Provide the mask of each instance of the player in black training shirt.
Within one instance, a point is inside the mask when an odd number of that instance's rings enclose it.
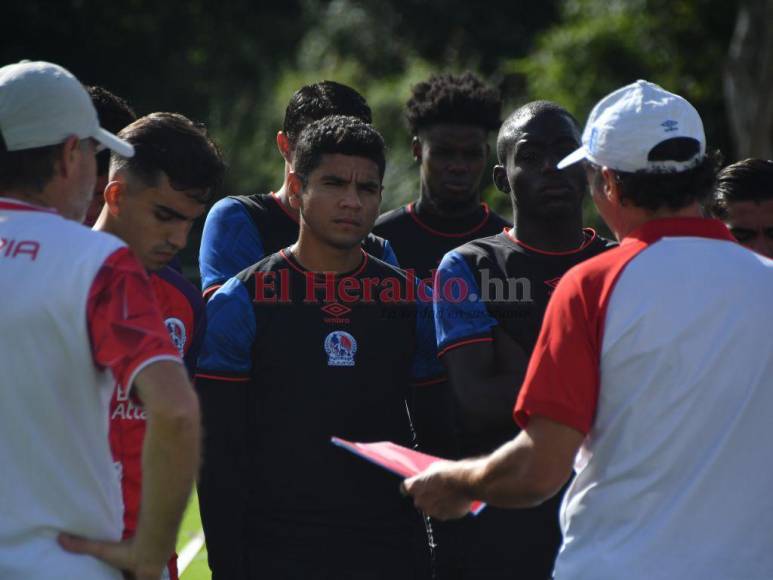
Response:
[[[489,152],[488,134],[500,126],[501,101],[497,92],[487,86],[470,72],[459,76],[438,75],[416,85],[407,104],[407,119],[412,136],[412,150],[414,157],[420,164],[420,187],[419,200],[379,216],[373,232],[389,240],[402,267],[414,270],[419,277],[431,279],[440,260],[446,252],[468,241],[500,232],[508,223],[490,210],[480,199],[480,185]]]
[[[440,354],[449,372],[461,425],[461,441],[463,456],[487,453],[518,434],[511,414],[550,295],[563,274],[574,265],[608,249],[613,244],[582,227],[582,201],[587,188],[583,169],[579,164],[559,172],[557,162],[580,146],[580,133],[576,120],[564,109],[547,101],[536,101],[517,109],[500,128],[497,145],[499,163],[494,170],[494,180],[499,189],[512,197],[515,227],[495,235],[470,242],[448,253],[441,262],[435,284],[435,315]],[[484,517],[445,524],[453,528],[452,546],[441,546],[440,554],[446,579],[511,578],[514,570],[523,580],[543,580],[549,578],[561,539],[558,523],[559,496],[534,509],[511,511],[490,508]]]
[[[226,197],[214,205],[207,216],[202,236],[199,261],[203,292],[207,298],[229,278],[263,258],[291,244],[298,238],[299,214],[290,204],[288,196],[288,177],[292,167],[295,145],[302,130],[310,123],[330,115],[349,115],[371,123],[371,110],[364,98],[354,88],[332,81],[323,82],[304,86],[294,93],[286,108],[282,131],[276,135],[277,147],[284,161],[284,182],[276,193]],[[392,249],[386,241],[376,236],[368,235],[363,244],[366,251],[392,264],[398,265]]]
[[[358,441],[390,440],[407,446],[412,438],[404,400],[412,384],[434,381],[444,373],[436,355],[430,291],[409,274],[367,254],[360,245],[377,216],[385,163],[383,139],[371,126],[351,117],[334,116],[310,124],[299,137],[288,189],[289,199],[301,217],[298,242],[266,258],[226,282],[212,297],[207,307],[208,327],[196,380],[202,403],[205,454],[199,488],[202,515],[214,577],[232,580],[257,578],[374,579],[416,578],[412,540],[419,516],[398,491],[399,480],[331,445],[331,435]]]

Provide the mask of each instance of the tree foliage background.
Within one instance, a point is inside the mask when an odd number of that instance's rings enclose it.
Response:
[[[283,165],[274,144],[288,98],[300,85],[329,78],[350,84],[364,94],[374,110],[374,124],[383,132],[389,148],[384,208],[394,207],[416,195],[419,176],[410,154],[403,109],[412,85],[435,72],[458,72],[471,69],[502,89],[506,112],[534,98],[556,100],[583,122],[595,101],[614,88],[643,77],[687,97],[703,115],[710,145],[723,151],[727,161],[735,160],[738,137],[733,134],[728,111],[723,85],[738,14],[743,9],[770,10],[773,0],[545,0],[538,2],[491,0],[481,4],[462,0],[286,0],[274,3],[257,3],[246,0],[165,0],[126,0],[119,4],[95,0],[30,1],[6,3],[0,8],[6,28],[0,43],[0,63],[5,64],[25,58],[49,60],[67,67],[86,84],[99,84],[127,99],[140,114],[162,110],[177,111],[206,124],[223,149],[231,170],[222,194],[266,192],[281,186]],[[504,215],[510,214],[508,199],[495,191],[488,178],[483,195]],[[773,76],[770,55],[750,60],[764,68],[747,76],[769,81]],[[186,260],[193,263],[196,243],[193,238]]]

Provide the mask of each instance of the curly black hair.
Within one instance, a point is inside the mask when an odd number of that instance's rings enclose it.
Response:
[[[714,216],[724,220],[727,216],[727,208],[729,203],[744,201],[751,201],[760,202],[773,199],[773,161],[756,158],[749,158],[727,166],[717,175],[717,182],[710,210]]]
[[[330,115],[342,115],[356,117],[367,123],[372,123],[372,112],[364,97],[354,89],[346,85],[334,81],[326,80],[318,83],[303,86],[293,94],[286,108],[283,124],[283,131],[288,138],[290,145],[294,147],[300,134],[307,125]]]
[[[465,124],[480,126],[487,131],[499,129],[502,103],[499,91],[485,84],[475,75],[468,71],[461,75],[453,75],[449,74],[435,75],[413,87],[411,96],[406,105],[406,118],[412,135],[417,135],[420,130],[429,126],[440,123]]]
[[[362,157],[372,160],[377,164],[382,178],[385,170],[385,147],[383,138],[378,131],[369,124],[356,117],[339,115],[333,115],[311,123],[301,132],[296,144],[294,162],[294,170],[305,182],[310,174],[318,167],[322,156],[326,154],[339,154]]]

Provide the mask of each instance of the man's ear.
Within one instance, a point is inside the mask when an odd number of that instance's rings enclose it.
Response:
[[[57,168],[54,169],[64,178],[68,178],[79,164],[80,156],[85,154],[80,145],[80,139],[74,135],[67,138],[61,146],[60,152],[56,159]]]
[[[300,197],[303,192],[303,185],[301,177],[295,172],[291,171],[288,175],[288,200],[291,207],[296,210],[300,210],[301,206],[301,201]]]
[[[413,136],[411,144],[411,151],[413,156],[416,161],[421,162],[422,160],[422,146],[421,142],[417,136]]]
[[[292,155],[290,143],[288,136],[282,131],[278,131],[276,138],[276,144],[279,151],[282,156],[287,163],[292,164]]]
[[[501,165],[495,165],[493,169],[493,180],[496,186],[501,192],[506,193],[511,193],[511,189],[508,181],[505,167]]]
[[[617,177],[614,171],[605,166],[601,170],[604,183],[603,193],[610,202],[617,206],[622,206],[626,205],[626,200],[622,198]]]
[[[105,205],[111,215],[115,216],[119,215],[126,193],[126,182],[115,180],[110,180],[105,188],[104,195]]]

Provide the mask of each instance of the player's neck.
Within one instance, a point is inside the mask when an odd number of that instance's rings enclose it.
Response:
[[[450,220],[468,216],[477,212],[480,207],[480,195],[474,196],[466,202],[462,204],[449,206],[445,204],[439,203],[428,193],[424,185],[422,185],[420,192],[419,198],[415,206],[417,213],[443,219]]]
[[[583,229],[581,209],[574,214],[560,217],[544,218],[524,215],[516,212],[514,219],[513,235],[523,243],[540,250],[552,252],[568,252],[579,248],[585,241],[585,235]]]
[[[347,273],[356,270],[363,261],[363,254],[360,245],[346,249],[334,247],[317,239],[311,234],[305,233],[301,230],[298,241],[289,249],[297,261],[307,270],[314,272],[324,272]]]
[[[299,211],[291,206],[289,202],[289,188],[287,178],[279,190],[275,192],[275,196],[277,200],[289,214],[293,215],[297,220],[299,217]]]

